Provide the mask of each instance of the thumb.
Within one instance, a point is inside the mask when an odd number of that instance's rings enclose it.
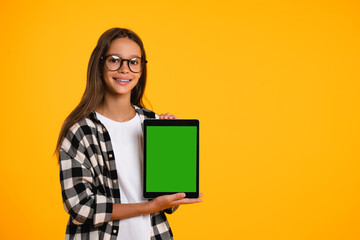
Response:
[[[181,199],[185,197],[187,195],[184,193],[178,193],[170,195],[170,200],[173,201]]]

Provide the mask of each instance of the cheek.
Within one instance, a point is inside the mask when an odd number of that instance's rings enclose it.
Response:
[[[136,76],[136,84],[138,84],[140,80],[141,75],[137,75],[139,76]]]
[[[112,81],[114,76],[113,77],[114,74],[113,73],[109,71],[105,71],[103,75],[106,82],[107,81]]]

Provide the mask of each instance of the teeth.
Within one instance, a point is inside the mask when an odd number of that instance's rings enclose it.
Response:
[[[121,82],[130,82],[130,80],[120,79],[115,79],[116,81]]]

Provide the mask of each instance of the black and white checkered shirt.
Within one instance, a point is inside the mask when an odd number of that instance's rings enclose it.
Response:
[[[60,169],[60,178],[64,208],[69,213],[70,217],[67,225],[65,239],[108,240],[116,240],[119,229],[119,220],[111,221],[112,209],[113,203],[121,203],[120,198],[120,193],[113,149],[109,134],[104,125],[98,120],[94,110],[89,115],[89,116],[75,124],[68,131],[63,142],[59,153]],[[166,239],[173,239],[173,235],[163,210],[150,215],[151,221],[151,240]],[[142,126],[145,118],[159,118],[159,116],[153,112],[137,106],[133,106],[140,117]],[[166,213],[172,213],[171,209],[167,209]]]

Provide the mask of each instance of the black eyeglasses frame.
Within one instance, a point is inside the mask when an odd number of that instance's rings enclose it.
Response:
[[[116,55],[112,54],[108,55],[99,57],[101,58],[99,59],[103,60],[107,59],[110,56],[115,56],[119,58],[120,60],[120,64],[119,68],[115,70],[110,70],[107,66],[105,61],[105,67],[110,71],[118,71],[121,67],[124,61],[127,61],[128,67],[131,72],[136,73],[140,73],[143,69],[144,66],[142,66],[141,71],[137,72],[133,71],[130,66],[130,60],[134,59],[135,58],[128,59],[124,59]],[[141,64],[145,65],[148,61],[144,59],[140,58],[141,60]],[[137,58],[139,57],[134,57]]]

